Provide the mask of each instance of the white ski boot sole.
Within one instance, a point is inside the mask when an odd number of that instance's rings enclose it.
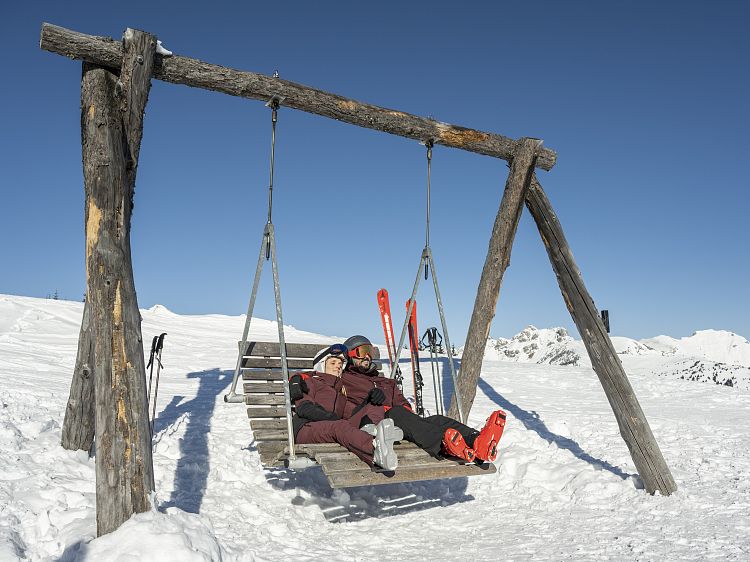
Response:
[[[394,443],[403,439],[403,431],[394,424],[393,420],[389,419],[384,419],[375,426],[376,432],[373,442],[374,446],[374,453],[373,457],[374,463],[386,470],[391,471],[395,470],[398,465],[398,460],[397,455],[393,448]]]

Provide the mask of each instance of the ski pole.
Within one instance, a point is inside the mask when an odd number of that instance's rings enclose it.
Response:
[[[158,388],[160,371],[163,366],[161,362],[161,358],[164,338],[167,334],[163,333],[159,335],[155,351],[155,357],[157,364],[156,379],[154,389],[154,397],[152,406],[151,429],[151,434],[153,435],[157,398]]]
[[[154,336],[152,341],[149,360],[146,368],[150,368],[149,380],[148,387],[148,404],[151,400],[151,389],[153,374],[153,361],[156,347],[158,339],[158,336]]]

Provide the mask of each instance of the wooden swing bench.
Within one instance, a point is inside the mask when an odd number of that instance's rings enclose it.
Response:
[[[317,444],[295,444],[295,454],[321,466],[332,488],[342,488],[492,474],[496,472],[494,464],[463,463],[453,459],[436,459],[412,443],[404,441],[394,445],[400,462],[396,471],[385,471],[372,468],[342,446],[335,443]],[[244,400],[257,448],[263,465],[267,467],[282,467],[287,465],[289,457],[289,448],[283,377],[281,369],[280,348],[278,342],[248,342],[241,361]],[[312,359],[318,351],[328,344],[312,344],[286,343],[287,364],[289,372],[311,369]],[[375,347],[375,359],[379,359],[378,351]]]

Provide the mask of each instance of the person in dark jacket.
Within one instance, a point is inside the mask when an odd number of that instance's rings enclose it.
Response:
[[[365,336],[357,335],[347,339],[344,344],[347,348],[347,365],[341,376],[341,381],[346,391],[347,404],[344,409],[344,417],[353,412],[356,407],[364,401],[386,408],[385,419],[392,419],[403,432],[406,440],[413,442],[436,458],[444,454],[457,457],[470,462],[476,458],[482,461],[494,461],[497,455],[497,447],[505,426],[506,416],[502,410],[492,412],[481,432],[447,416],[435,415],[423,418],[415,414],[393,379],[384,377],[378,373],[377,368],[373,361],[373,346]]]
[[[340,379],[341,370],[346,361],[346,347],[340,344],[321,349],[314,360],[314,371],[300,373],[290,378],[290,395],[296,411],[292,419],[296,443],[339,443],[371,466],[376,465],[387,470],[394,470],[399,463],[393,447],[394,442],[403,439],[403,432],[397,428],[392,420],[385,418],[382,407],[373,407],[365,400],[356,411],[350,408],[345,420],[344,412],[347,406],[346,391]]]

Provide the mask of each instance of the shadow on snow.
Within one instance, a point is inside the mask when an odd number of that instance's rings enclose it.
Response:
[[[594,457],[583,450],[579,444],[570,438],[556,434],[549,430],[537,412],[525,410],[510,402],[494,390],[492,386],[480,378],[477,387],[482,390],[488,398],[523,424],[526,429],[536,432],[540,437],[551,444],[555,444],[558,448],[567,450],[580,459],[599,469],[608,471],[624,480],[637,476],[637,474],[630,474],[604,460]]]
[[[199,386],[196,397],[182,403],[183,396],[174,396],[168,405],[160,413],[155,422],[154,435],[174,424],[181,415],[189,414],[184,435],[180,441],[180,455],[175,472],[174,489],[169,500],[160,506],[160,510],[165,510],[169,507],[175,506],[187,512],[199,513],[206,487],[210,468],[210,458],[208,446],[208,435],[217,397],[231,384],[234,372],[214,369],[204,371],[187,373],[187,378],[199,378]]]
[[[292,505],[305,506],[315,505],[319,507],[327,521],[334,523],[351,522],[410,513],[436,507],[446,506],[474,500],[474,496],[466,494],[468,477],[464,477],[427,481],[387,484],[376,486],[365,486],[342,489],[331,489],[327,479],[318,465],[307,469],[295,471],[282,468],[269,468],[265,471],[267,481],[274,487],[280,490],[296,490],[296,495],[291,501]],[[252,446],[247,449],[253,451],[256,447]]]

